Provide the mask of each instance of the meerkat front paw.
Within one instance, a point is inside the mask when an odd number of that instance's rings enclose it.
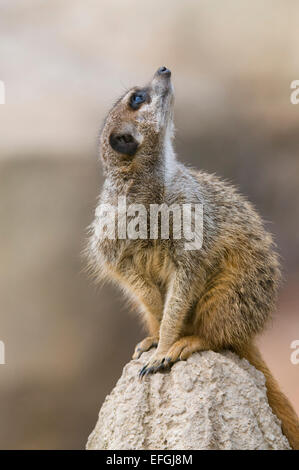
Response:
[[[147,337],[136,345],[134,353],[132,357],[132,359],[138,359],[141,355],[142,353],[147,351],[153,347],[157,347],[159,339],[159,337],[157,336],[150,336],[148,337]]]
[[[166,362],[166,354],[158,353],[160,352],[156,351],[148,363],[143,366],[139,373],[139,377],[142,378],[146,375],[157,372],[159,370],[160,370],[164,369],[168,367],[168,364]]]
[[[185,360],[189,357],[195,352],[200,351],[207,349],[207,346],[202,339],[196,336],[187,336],[181,338],[177,341],[170,347],[166,353],[161,353],[157,351],[155,353],[147,364],[140,370],[139,375],[141,378],[146,375],[156,372],[163,369],[164,370],[170,367],[174,363],[180,360]]]

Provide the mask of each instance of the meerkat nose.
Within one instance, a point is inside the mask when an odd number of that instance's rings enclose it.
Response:
[[[163,66],[161,67],[157,70],[157,74],[159,75],[163,75],[164,76],[169,77],[171,76],[171,72],[167,67]]]

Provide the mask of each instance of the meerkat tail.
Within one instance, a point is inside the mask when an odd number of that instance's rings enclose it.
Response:
[[[288,399],[281,391],[278,384],[265,363],[258,348],[253,344],[247,344],[249,345],[237,348],[234,348],[237,354],[241,357],[246,359],[257,369],[263,373],[266,379],[266,383],[268,402],[274,413],[279,419],[282,425],[282,430],[294,450],[299,450],[299,420],[295,411]]]

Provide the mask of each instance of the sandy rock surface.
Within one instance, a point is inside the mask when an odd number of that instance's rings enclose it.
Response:
[[[281,430],[280,422],[273,414],[267,402],[264,376],[246,361],[229,352],[221,354],[208,351],[194,354],[185,362],[177,362],[170,371],[149,376],[142,381],[138,380],[138,371],[153,352],[144,353],[139,360],[133,360],[124,367],[122,375],[112,392],[107,397],[100,411],[98,421],[88,440],[87,449],[129,449],[182,449],[186,450],[203,449],[290,449],[289,445]]]

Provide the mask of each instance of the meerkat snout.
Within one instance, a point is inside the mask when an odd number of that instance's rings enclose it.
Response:
[[[163,98],[164,97],[169,93],[173,94],[173,89],[171,81],[171,72],[167,67],[163,66],[158,69],[154,75],[152,82],[152,88],[154,93]]]
[[[171,71],[167,68],[164,66],[163,66],[159,68],[156,73],[159,75],[161,75],[169,77],[171,76]]]

